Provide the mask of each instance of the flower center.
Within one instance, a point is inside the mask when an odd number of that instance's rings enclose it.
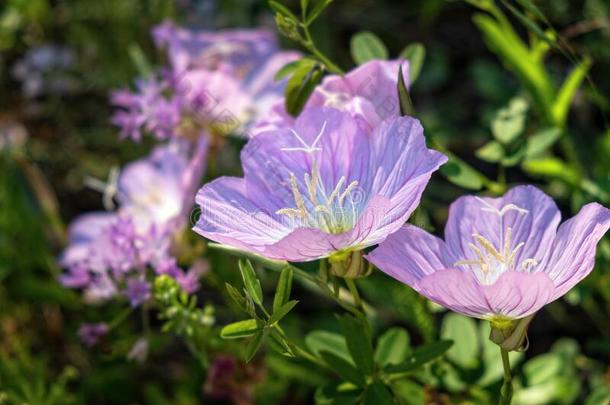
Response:
[[[348,183],[346,177],[342,175],[329,194],[320,175],[319,166],[314,156],[312,160],[312,167],[311,172],[305,172],[301,184],[294,173],[290,172],[289,184],[295,206],[278,209],[276,214],[299,220],[302,224],[320,229],[328,233],[336,234],[346,232],[354,227],[357,215],[356,199],[352,197],[352,192],[357,188],[359,183],[355,180]],[[302,146],[284,148],[280,150],[287,152],[302,152],[313,155],[316,151],[322,151],[321,147],[316,146],[324,132],[326,127],[326,122],[324,122],[319,133],[311,145],[307,144],[296,131],[290,130]]]
[[[507,227],[503,234],[503,244],[500,249],[496,248],[488,239],[478,233],[472,234],[475,243],[468,243],[468,247],[474,252],[477,258],[460,260],[454,263],[455,266],[471,266],[474,273],[480,283],[486,285],[493,284],[505,271],[514,270],[530,271],[534,267],[538,265],[538,261],[532,258],[523,259],[520,263],[516,263],[517,254],[524,246],[526,242],[519,242],[515,247],[511,247],[512,243],[512,227]],[[508,205],[499,210],[485,202],[486,207],[481,209],[485,211],[494,213],[502,217],[509,211],[514,210],[522,214],[527,214],[528,211],[513,204]]]
[[[343,175],[328,195],[323,183],[320,179],[319,168],[317,163],[314,159],[311,173],[305,173],[303,179],[306,193],[302,193],[295,175],[291,172],[289,183],[296,207],[280,208],[276,213],[301,220],[309,226],[318,228],[329,233],[342,233],[354,227],[356,218],[356,204],[351,192],[358,186],[358,181],[353,181],[346,185],[346,179]]]

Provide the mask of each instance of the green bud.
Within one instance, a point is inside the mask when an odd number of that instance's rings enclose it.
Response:
[[[529,344],[527,340],[527,329],[535,314],[533,314],[525,318],[513,320],[501,317],[496,317],[491,320],[491,326],[490,339],[506,351],[526,351]]]
[[[275,21],[278,28],[281,34],[287,37],[296,41],[301,41],[301,36],[299,33],[298,28],[296,22],[292,20],[287,18],[280,13],[276,13],[275,17]]]
[[[333,254],[328,258],[331,265],[331,272],[336,276],[344,278],[349,278],[351,279],[365,277],[371,273],[372,267],[367,265],[364,260],[361,250],[343,250],[345,251],[340,251]]]

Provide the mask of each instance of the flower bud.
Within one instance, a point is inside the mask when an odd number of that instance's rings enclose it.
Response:
[[[527,329],[535,314],[533,314],[525,318],[514,320],[503,318],[496,318],[491,320],[491,327],[490,340],[499,345],[503,349],[507,351],[526,351],[529,344],[527,341]]]
[[[277,13],[275,17],[276,24],[281,34],[291,39],[296,41],[300,41],[301,37],[298,31],[298,27],[294,21],[285,17],[281,14]]]
[[[368,266],[364,261],[362,251],[358,250],[351,251],[348,250],[335,253],[328,258],[331,265],[331,270],[334,275],[340,277],[353,279],[368,276],[372,270],[372,266]]]

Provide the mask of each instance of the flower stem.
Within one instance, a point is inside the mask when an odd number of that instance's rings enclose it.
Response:
[[[361,298],[354,280],[352,279],[346,278],[345,281],[346,284],[353,297],[355,306],[362,311],[363,315],[364,314],[364,310]]]
[[[500,405],[510,405],[512,397],[513,392],[512,377],[509,359],[508,351],[501,348],[501,353],[504,371],[504,382],[501,388],[500,397]]]

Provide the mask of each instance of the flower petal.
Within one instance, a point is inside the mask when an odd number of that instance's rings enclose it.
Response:
[[[451,310],[465,315],[483,319],[487,318],[492,314],[492,310],[486,299],[483,288],[478,282],[476,278],[472,272],[462,271],[455,269],[444,269],[435,272],[422,278],[414,287],[415,290],[434,302]]]
[[[444,268],[443,259],[445,244],[442,240],[423,230],[411,225],[405,225],[396,232],[387,237],[379,246],[367,255],[366,259],[372,263],[382,271],[395,279],[413,287],[424,277]]]
[[[476,260],[477,256],[473,249],[469,248],[468,243],[474,243],[473,234],[480,234],[490,242],[496,249],[501,250],[504,243],[504,234],[509,227],[512,231],[510,248],[514,250],[518,243],[524,242],[524,246],[518,251],[515,260],[516,266],[526,259],[534,259],[540,263],[544,260],[551,246],[560,218],[559,210],[553,200],[534,186],[519,186],[512,189],[501,198],[494,198],[467,196],[457,199],[450,207],[448,220],[445,230],[445,238],[452,261],[465,260]]]
[[[509,271],[502,274],[494,284],[482,287],[487,301],[493,313],[515,319],[524,318],[536,312],[550,301],[555,289],[552,280],[544,273],[531,273],[516,271]]]
[[[244,180],[232,177],[223,177],[205,185],[197,194],[196,201],[201,207],[201,215],[193,230],[206,238],[238,248],[260,253],[266,245],[271,245],[290,233],[290,229],[275,220],[273,216],[266,212],[248,198]]]
[[[584,206],[577,215],[563,223],[559,228],[548,261],[544,267],[546,273],[553,281],[556,287],[553,300],[558,298],[565,294],[576,284],[590,273],[594,269],[596,248],[597,244],[610,227],[610,210],[596,203],[591,203]]]

